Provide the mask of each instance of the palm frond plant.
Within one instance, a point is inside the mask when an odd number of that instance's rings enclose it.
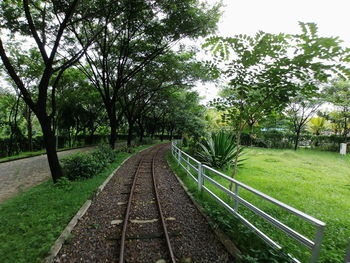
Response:
[[[242,165],[244,159],[240,158],[242,151],[237,151],[237,149],[234,136],[225,132],[221,131],[219,132],[213,133],[208,137],[203,139],[203,140],[199,145],[199,149],[197,152],[197,156],[201,162],[211,167],[219,169],[223,168],[229,165],[233,165],[237,154],[238,156],[238,166]]]

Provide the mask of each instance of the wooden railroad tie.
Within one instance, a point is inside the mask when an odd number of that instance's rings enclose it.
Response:
[[[152,233],[138,234],[126,236],[126,240],[131,240],[140,239],[140,240],[155,239],[164,238],[164,233],[156,232],[154,233]],[[170,232],[169,235],[171,237],[178,237],[182,234],[179,232]],[[122,237],[111,236],[107,236],[107,239],[110,240],[120,240],[121,238]]]

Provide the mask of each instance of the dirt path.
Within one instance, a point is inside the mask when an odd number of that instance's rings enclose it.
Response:
[[[60,263],[79,262],[118,262],[120,246],[121,231],[123,227],[123,221],[130,192],[131,185],[136,169],[139,173],[136,183],[135,196],[132,200],[132,208],[129,220],[131,227],[127,233],[126,240],[126,254],[125,262],[132,263],[145,263],[166,262],[167,252],[166,247],[161,246],[162,239],[162,231],[156,227],[158,222],[152,210],[155,201],[150,193],[154,191],[145,185],[150,172],[149,166],[151,157],[154,153],[154,149],[161,147],[155,158],[155,171],[157,183],[157,188],[160,194],[160,201],[168,230],[170,234],[170,241],[177,263],[184,262],[195,263],[231,263],[235,262],[213,233],[208,223],[193,204],[171,171],[165,159],[165,152],[170,148],[158,145],[132,157],[123,165],[109,182],[104,189],[92,202],[90,207],[74,228],[68,241],[64,243],[54,262]],[[138,171],[138,165],[142,157],[144,161]]]
[[[17,194],[45,181],[51,176],[50,173],[46,154],[42,155],[3,163],[0,163],[0,203]],[[87,147],[78,149],[64,151],[58,153],[59,158],[80,151],[80,152],[89,151],[96,147]]]

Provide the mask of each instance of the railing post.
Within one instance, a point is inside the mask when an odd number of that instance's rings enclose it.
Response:
[[[181,162],[181,151],[179,148],[178,153],[178,164],[182,163]]]
[[[187,155],[187,167],[186,165],[188,172],[190,168],[189,164],[190,162],[190,161],[189,157]]]
[[[320,252],[322,239],[323,239],[324,227],[324,225],[319,225],[317,228],[316,238],[315,239],[314,243],[315,243],[312,250],[311,258],[310,263],[316,263],[318,260]]]
[[[350,263],[350,242],[349,242],[346,254],[344,259],[344,263]]]
[[[235,192],[234,205],[234,209],[237,213],[238,211],[238,206],[239,202],[238,202],[237,198],[239,195],[239,186],[236,182],[235,187]]]
[[[202,163],[199,163],[198,166],[198,191],[202,191],[203,179],[203,173],[202,175],[203,170]]]

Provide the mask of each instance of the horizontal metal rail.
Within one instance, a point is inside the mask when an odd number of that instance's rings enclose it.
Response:
[[[191,171],[180,162],[180,164],[184,169],[193,179],[195,181],[198,183],[198,181],[196,177],[191,173]]]
[[[249,221],[239,214],[230,206],[214,193],[210,190],[207,187],[203,186],[203,189],[207,192],[215,199],[225,208],[234,215],[241,219],[243,223],[249,227],[254,231],[263,239],[268,243],[274,247],[274,248],[281,249],[282,247],[257,228],[251,223]]]
[[[304,245],[311,249],[314,245],[314,242],[303,236],[294,230],[277,220],[263,211],[244,199],[238,196],[217,182],[213,179],[205,175],[204,174],[204,178],[225,192],[229,195],[238,200],[238,202],[242,204],[246,207],[272,224],[277,227],[284,232]]]
[[[182,155],[183,155],[189,158],[190,159],[194,162],[198,164],[200,163],[200,162],[188,154],[182,151]]]
[[[277,249],[281,249],[281,245],[280,245],[252,223],[239,213],[239,204],[242,205],[283,232],[287,235],[312,251],[311,252],[310,263],[316,263],[319,256],[325,223],[280,201],[261,192],[214,169],[206,165],[202,164],[197,160],[181,150],[176,145],[173,141],[172,146],[172,153],[179,163],[184,169],[196,182],[199,190],[203,190],[213,197],[216,201],[244,223],[266,242],[273,247]],[[267,213],[243,198],[239,194],[239,190],[240,188],[244,189],[258,197],[267,201],[279,207],[305,221],[312,224],[316,227],[316,234],[314,240],[311,240]],[[233,198],[234,204],[232,205],[228,204],[206,186],[204,182],[208,182],[216,188]],[[233,192],[209,176],[208,171],[223,178],[236,186]],[[191,169],[198,174],[197,178],[192,174]],[[301,262],[292,256],[290,257],[296,262]],[[350,250],[347,255],[350,257]],[[345,263],[350,263],[350,262],[345,261]]]
[[[276,199],[265,194],[255,189],[236,180],[212,168],[206,165],[203,165],[203,168],[207,169],[222,177],[231,182],[232,182],[262,198],[290,212],[307,221],[315,225],[320,226],[324,226],[327,225],[323,222],[298,210],[280,201],[276,200]]]

